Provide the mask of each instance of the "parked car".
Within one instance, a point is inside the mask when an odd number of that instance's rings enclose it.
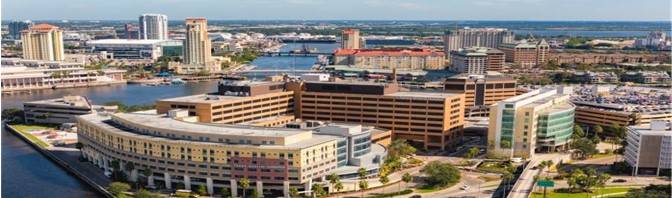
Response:
[[[465,185],[459,188],[462,190],[468,190],[470,187],[471,186]]]
[[[615,179],[611,182],[616,183],[624,183],[628,181],[624,179],[623,179]]]

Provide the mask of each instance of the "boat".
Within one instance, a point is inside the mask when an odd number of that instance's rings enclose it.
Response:
[[[183,80],[179,78],[172,78],[170,81],[170,83],[174,85],[179,85],[187,83]]]

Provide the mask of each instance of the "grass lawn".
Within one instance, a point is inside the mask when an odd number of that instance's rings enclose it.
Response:
[[[610,157],[616,155],[616,153],[615,155],[612,151],[612,153],[599,153],[594,155],[590,158],[588,159],[594,159],[599,158]]]
[[[38,125],[32,125],[17,124],[13,125],[9,125],[15,129],[20,133],[39,146],[43,148],[45,148],[51,146],[47,143],[41,140],[35,136],[29,133],[31,131],[40,130],[44,130],[55,129],[54,127]]]
[[[607,194],[616,193],[624,193],[633,188],[639,188],[634,186],[628,187],[624,186],[622,187],[614,187],[610,188],[608,187],[601,189],[597,189],[592,193],[572,193],[556,192],[552,192],[552,190],[548,190],[547,193],[547,197],[552,198],[564,198],[585,197],[589,197]],[[543,198],[543,192],[534,192],[531,196],[531,198]],[[623,197],[623,194],[619,194],[621,195],[617,195],[609,196],[610,197]]]
[[[507,164],[500,162],[482,162],[477,168],[477,170],[484,171],[482,172],[495,173],[502,174],[508,172],[507,167],[508,169],[508,164]]]
[[[416,189],[416,192],[421,193],[427,193],[439,191],[444,189],[449,188],[453,186],[458,183],[452,183],[442,187],[426,185],[420,187]]]

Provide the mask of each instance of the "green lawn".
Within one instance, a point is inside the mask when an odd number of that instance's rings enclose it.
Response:
[[[585,197],[589,197],[607,194],[614,193],[623,193],[633,188],[638,188],[633,186],[634,187],[615,187],[611,188],[607,187],[608,188],[594,190],[594,192],[592,193],[568,193],[552,192],[552,190],[548,190],[547,193],[547,197],[550,198],[566,198]],[[531,196],[531,198],[543,198],[543,192],[534,192]],[[617,195],[609,196],[610,197],[623,197],[623,194],[619,194],[621,195]]]
[[[439,191],[444,189],[449,188],[453,186],[458,183],[452,183],[442,187],[426,185],[420,187],[416,189],[416,192],[421,193],[427,193]]]
[[[35,136],[29,133],[31,131],[38,130],[42,130],[55,129],[54,127],[38,125],[32,125],[17,124],[13,125],[8,125],[15,129],[24,136],[28,138],[30,140],[35,143],[39,146],[43,148],[44,148],[51,146],[47,143],[41,140]]]
[[[600,153],[593,155],[590,159],[602,158],[607,157],[611,157],[617,154],[614,154],[613,152],[611,153]]]

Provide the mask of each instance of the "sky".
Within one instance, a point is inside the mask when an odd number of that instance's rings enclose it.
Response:
[[[157,13],[166,14],[170,20],[181,20],[188,17],[205,17],[211,20],[376,20],[504,20],[597,21],[670,21],[671,0],[412,0],[242,0],[1,0],[1,15],[3,20],[123,20],[136,20],[141,13]]]

